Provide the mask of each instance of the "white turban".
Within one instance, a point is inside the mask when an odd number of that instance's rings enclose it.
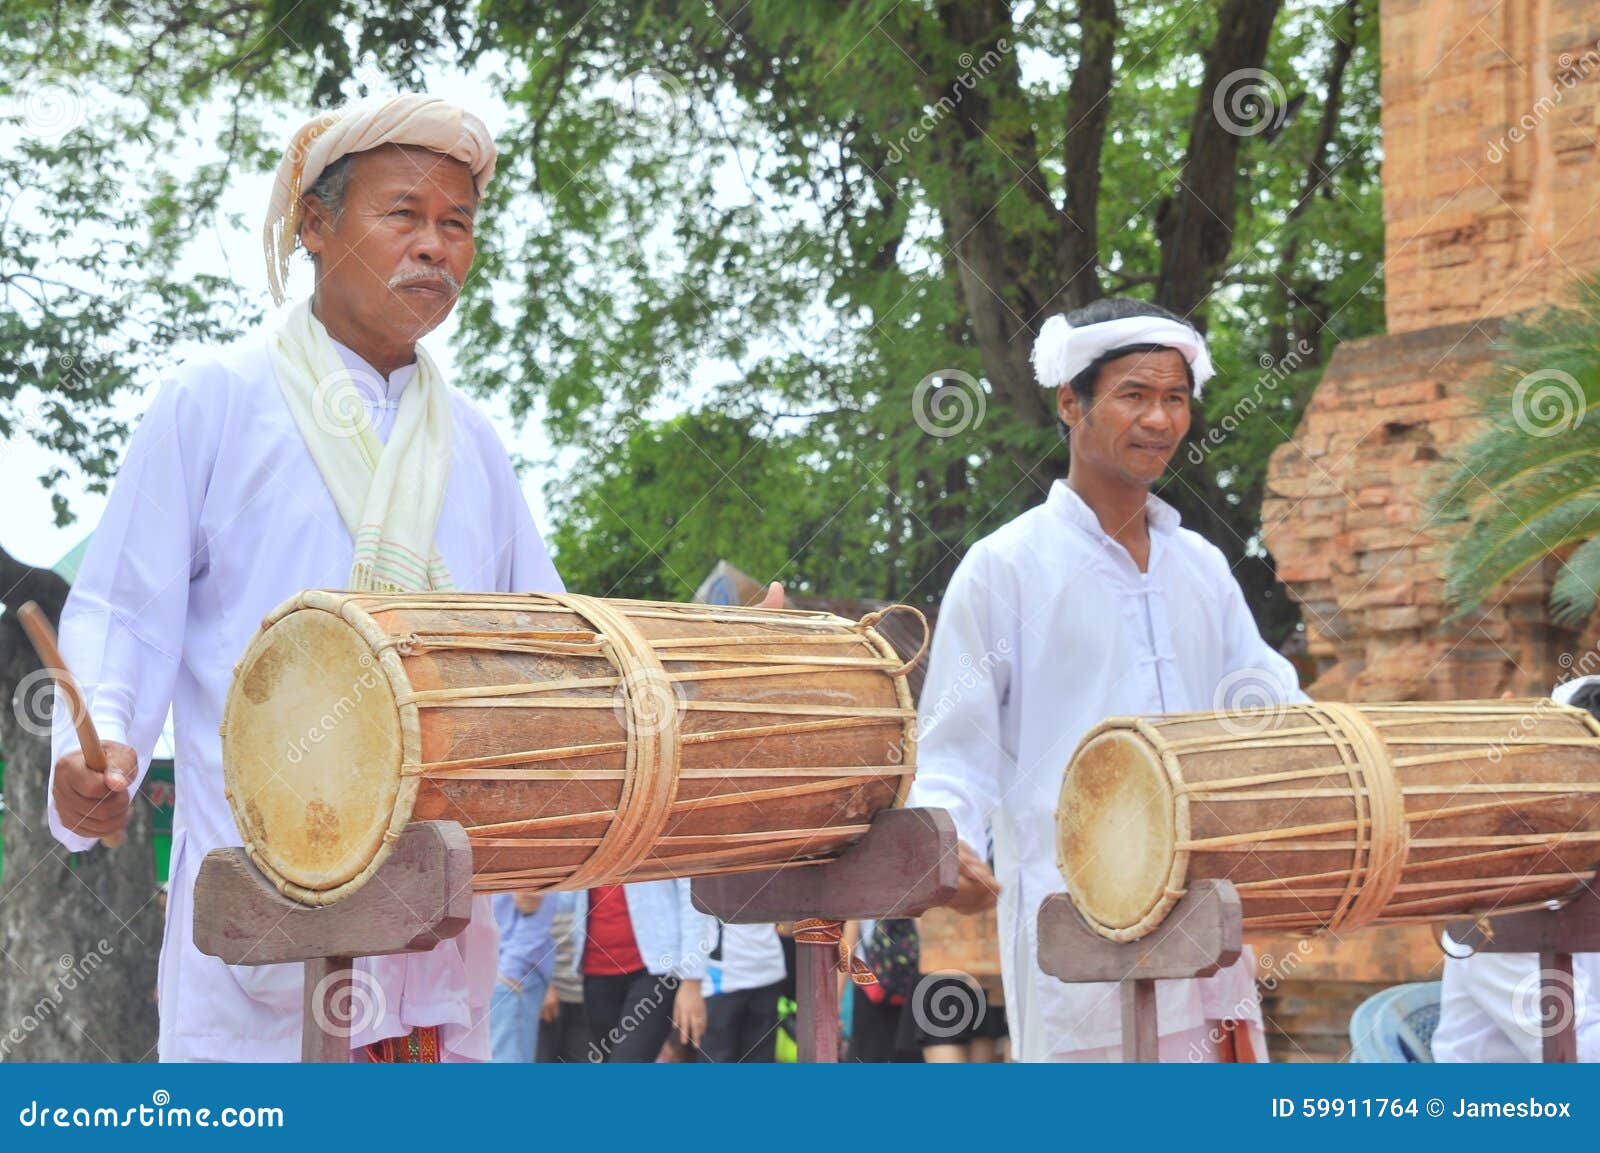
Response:
[[[1101,356],[1116,349],[1144,345],[1168,347],[1181,353],[1189,364],[1198,398],[1204,385],[1215,373],[1203,336],[1189,324],[1159,316],[1137,316],[1074,327],[1060,314],[1045,321],[1035,342],[1032,361],[1039,383],[1046,388],[1057,388],[1068,383]]]
[[[487,127],[480,118],[436,96],[408,94],[357,101],[314,118],[295,131],[277,171],[264,229],[264,244],[270,287],[275,301],[282,304],[289,257],[297,246],[302,197],[331,164],[344,156],[390,144],[417,146],[447,155],[468,165],[480,194],[494,173],[496,151]]]

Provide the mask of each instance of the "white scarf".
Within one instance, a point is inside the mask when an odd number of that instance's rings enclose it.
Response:
[[[448,390],[436,366],[421,345],[416,346],[417,372],[402,396],[387,445],[378,440],[349,372],[323,325],[312,313],[310,300],[296,305],[269,343],[276,377],[292,416],[355,544],[349,589],[393,592],[452,588],[449,574],[433,543],[450,469],[452,438]]]
[[[1041,328],[1033,350],[1032,360],[1040,385],[1049,388],[1058,388],[1069,383],[1100,356],[1119,348],[1142,345],[1159,345],[1179,351],[1190,365],[1197,399],[1201,396],[1204,385],[1215,373],[1204,338],[1189,324],[1157,316],[1137,316],[1074,327],[1060,314],[1048,319]]]

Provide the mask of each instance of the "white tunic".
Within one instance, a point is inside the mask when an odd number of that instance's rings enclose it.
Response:
[[[1446,954],[1442,983],[1439,1020],[1430,1045],[1435,1062],[1542,1062],[1543,1037],[1550,1031],[1541,1018],[1541,977],[1538,953],[1477,953],[1461,958],[1454,954],[1465,951],[1446,934],[1440,940]],[[1573,954],[1574,1004],[1561,1006],[1552,1026],[1558,1027],[1570,1019],[1576,1031],[1578,1061],[1587,1063],[1600,1062],[1600,1016],[1592,999],[1600,993],[1600,953]]]
[[[1045,501],[973,545],[954,575],[941,607],[919,711],[919,765],[909,803],[949,809],[962,839],[981,853],[994,835],[1003,979],[1014,1052],[1023,1060],[1071,1059],[1088,1049],[1110,1051],[1121,1042],[1119,1000],[1113,984],[1069,985],[1043,973],[1036,961],[1036,916],[1042,899],[1065,888],[1056,864],[1055,815],[1064,769],[1084,732],[1109,717],[1240,706],[1244,699],[1219,700],[1219,691],[1303,701],[1292,665],[1263,641],[1222,552],[1178,523],[1178,512],[1152,495],[1146,504],[1151,550],[1145,574],[1063,479]],[[1249,1021],[1261,1060],[1260,1012],[1249,948],[1239,962],[1209,979],[1158,983],[1158,1016],[1161,1035],[1204,1030],[1205,1022],[1231,1018]]]
[[[164,384],[133,438],[62,615],[61,641],[65,657],[84,685],[101,737],[137,749],[142,777],[171,705],[175,729],[176,793],[168,911],[159,974],[161,1060],[297,1060],[300,1055],[302,965],[233,967],[198,952],[192,942],[192,891],[199,864],[208,850],[241,842],[223,791],[219,727],[232,669],[267,613],[301,589],[347,587],[353,554],[352,540],[282,398],[262,332],[184,364]],[[457,589],[473,591],[561,591],[561,587],[506,454],[488,420],[452,390],[453,456],[436,542]],[[352,1048],[437,1023],[448,1059],[489,1059],[486,1011],[495,976],[497,934],[488,897],[479,897],[468,929],[427,953],[362,959],[357,966],[367,999],[357,1002],[356,1019],[371,1024],[351,1038]],[[386,439],[414,364],[383,378],[349,349],[340,347],[381,439]],[[58,841],[79,852],[95,842],[64,830],[52,802],[48,820]],[[58,718],[52,762],[77,745],[63,717]]]

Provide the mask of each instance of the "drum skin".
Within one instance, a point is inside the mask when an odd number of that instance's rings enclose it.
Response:
[[[876,811],[902,803],[915,769],[915,712],[904,680],[908,665],[870,625],[823,613],[613,600],[558,594],[372,594],[307,591],[272,612],[236,668],[224,712],[223,759],[227,794],[244,846],[282,893],[305,904],[332,904],[369,880],[409,821],[433,819],[460,821],[471,839],[477,891],[576,889],[610,883],[740,871],[831,859],[863,834]]]
[[[1269,709],[1110,719],[1084,736],[1066,769],[1057,815],[1058,865],[1074,902],[1094,929],[1114,941],[1137,940],[1159,925],[1195,878],[1229,879],[1240,893],[1246,931],[1309,933],[1530,908],[1571,897],[1593,878],[1600,860],[1600,725],[1586,712],[1545,699],[1392,704],[1292,704]]]

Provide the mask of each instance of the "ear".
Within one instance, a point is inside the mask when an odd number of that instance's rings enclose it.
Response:
[[[1071,384],[1058,387],[1057,404],[1057,411],[1060,418],[1070,429],[1075,428],[1084,419],[1085,410],[1081,400]]]
[[[320,254],[326,246],[328,236],[333,230],[333,225],[321,200],[318,196],[307,194],[302,201],[303,208],[299,229],[299,236],[302,246],[313,255]]]

